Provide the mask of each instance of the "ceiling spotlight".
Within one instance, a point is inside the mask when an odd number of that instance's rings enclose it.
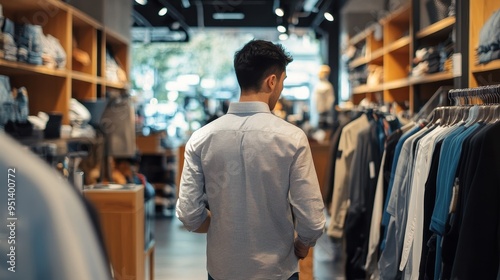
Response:
[[[160,9],[158,13],[159,16],[165,16],[167,14],[168,10],[165,6],[164,8]]]
[[[146,5],[147,4],[147,0],[135,0],[135,2],[141,5]]]
[[[327,21],[333,22],[334,20],[334,18],[332,14],[328,12],[326,12],[325,11],[324,16]]]
[[[287,29],[286,28],[286,27],[282,25],[278,25],[280,26],[277,26],[277,30],[281,33],[285,33]]]
[[[191,5],[189,0],[182,0],[182,6],[185,8],[189,8]]]
[[[177,21],[176,21],[171,24],[171,28],[174,30],[176,30],[180,28],[180,23]]]
[[[279,35],[279,40],[284,41],[288,39],[289,38],[288,34],[284,33],[283,33]]]
[[[281,8],[276,8],[275,10],[275,14],[279,17],[283,17],[284,15],[284,10]]]

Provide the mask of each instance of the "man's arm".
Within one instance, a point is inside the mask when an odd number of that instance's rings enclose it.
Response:
[[[191,141],[187,141],[185,153],[185,158],[180,185],[179,196],[176,207],[176,213],[179,219],[189,231],[200,232],[206,232],[210,223],[210,213],[206,207],[206,195],[204,191],[204,176],[200,157],[196,153]]]
[[[296,251],[303,252],[306,248],[314,246],[318,238],[322,235],[325,225],[324,206],[317,177],[312,158],[312,156],[307,138],[304,134],[300,139],[297,145],[298,148],[294,159],[291,166],[290,175],[290,190],[289,199],[292,206],[293,214],[295,218],[295,227],[297,234],[295,245]],[[302,256],[298,255],[299,259]]]

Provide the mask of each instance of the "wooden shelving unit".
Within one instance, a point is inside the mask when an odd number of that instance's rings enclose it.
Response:
[[[5,17],[17,23],[28,23],[41,26],[45,35],[51,35],[58,39],[66,53],[66,66],[61,69],[54,69],[44,66],[37,66],[19,62],[14,62],[0,59],[0,74],[8,76],[13,87],[25,86],[28,90],[30,110],[30,114],[35,115],[40,111],[62,113],[64,125],[69,123],[69,105],[71,98],[83,100],[95,100],[104,96],[107,84],[115,89],[123,91],[127,89],[127,82],[108,82],[102,74],[105,67],[105,49],[106,45],[110,46],[124,68],[127,78],[129,74],[129,40],[118,35],[81,11],[61,1],[55,0],[47,0],[43,1],[35,0],[0,0]],[[78,50],[87,55],[84,59],[73,59]]]
[[[448,17],[432,24],[421,28],[415,27],[415,21],[418,21],[420,10],[418,1],[410,1],[378,21],[378,25],[383,28],[383,40],[378,42],[377,48],[373,48],[373,38],[375,27],[370,27],[354,36],[348,43],[353,46],[359,46],[366,45],[366,56],[352,61],[349,65],[350,71],[362,66],[377,65],[383,67],[383,82],[377,86],[362,85],[351,88],[353,104],[356,104],[365,97],[374,100],[374,96],[381,94],[384,103],[396,103],[398,111],[404,109],[408,104],[411,115],[416,113],[421,105],[442,85],[453,85],[455,77],[451,71],[428,74],[416,77],[410,75],[414,66],[413,61],[415,51],[422,46],[436,45],[446,40],[457,24],[455,17]],[[498,69],[493,63],[492,66],[479,66],[476,71],[487,71],[487,69]]]
[[[488,19],[492,16],[494,12],[500,9],[500,1],[494,0],[475,0],[470,2],[469,36],[469,87],[475,87],[485,85],[500,84],[500,60],[494,60],[484,64],[476,64],[476,50],[479,45],[479,36],[482,28]]]

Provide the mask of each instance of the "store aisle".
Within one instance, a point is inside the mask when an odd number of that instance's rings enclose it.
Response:
[[[155,222],[155,280],[202,280],[207,279],[206,264],[206,242],[205,235],[201,234],[190,233],[183,228],[181,222],[176,218],[157,218]],[[332,265],[333,260],[337,257],[334,251],[334,247],[325,233],[318,241],[315,248],[314,263],[315,280],[345,280],[335,275],[342,271]]]
[[[172,218],[157,218],[155,222],[155,280],[202,280],[207,279],[206,264],[206,236],[203,234],[190,233],[182,227],[182,223],[176,217]]]

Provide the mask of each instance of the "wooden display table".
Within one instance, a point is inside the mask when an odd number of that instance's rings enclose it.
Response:
[[[145,273],[145,257],[150,256],[150,270],[155,270],[151,263],[155,259],[152,255],[154,248],[149,248],[145,255],[144,220],[144,187],[141,185],[131,185],[124,188],[99,188],[85,189],[83,192],[84,196],[95,206],[98,211],[106,249],[112,265],[115,279],[118,280],[144,279]],[[154,275],[154,271],[149,271],[150,279]]]

